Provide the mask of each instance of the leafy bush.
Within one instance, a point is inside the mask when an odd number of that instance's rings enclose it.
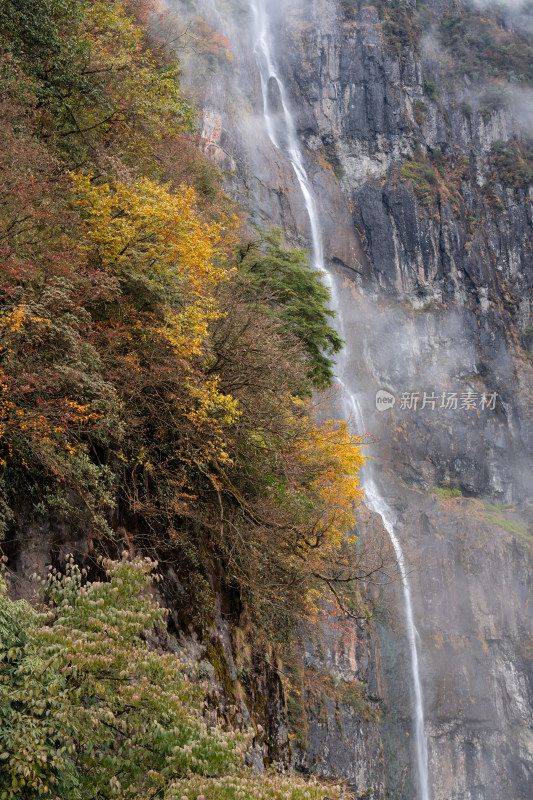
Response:
[[[495,143],[492,153],[493,179],[516,188],[529,185],[533,182],[533,143],[528,143],[499,141]]]
[[[0,707],[2,715],[2,725],[0,729],[0,796],[6,800],[28,800],[37,796],[68,798],[79,797],[79,781],[74,762],[74,741],[72,737],[72,694],[61,670],[63,663],[57,653],[52,653],[41,647],[36,632],[44,619],[24,601],[14,602],[7,597],[5,583],[0,576]]]
[[[307,782],[295,777],[279,775],[268,775],[262,778],[247,774],[224,777],[218,780],[206,781],[195,777],[170,788],[165,796],[165,800],[184,800],[185,796],[189,800],[326,800],[340,796],[349,797],[343,793],[340,786],[334,785],[327,787],[313,779]]]
[[[309,381],[308,394],[313,390],[324,390],[330,387],[333,379],[333,361],[329,358],[341,350],[343,342],[328,321],[336,315],[328,306],[330,294],[319,273],[309,267],[305,253],[300,250],[288,250],[283,247],[281,230],[273,230],[259,235],[258,240],[240,249],[240,271],[249,281],[255,295],[268,298],[269,304],[268,313],[272,313],[304,345],[309,365],[307,376]]]
[[[405,163],[402,167],[400,175],[403,179],[411,182],[418,198],[422,205],[427,207],[432,205],[434,201],[436,188],[439,183],[439,177],[434,167],[426,161],[411,160]]]
[[[426,104],[422,100],[418,99],[415,103],[414,108],[414,118],[418,125],[422,125],[424,123],[425,115],[427,108]]]
[[[175,655],[152,647],[146,637],[164,622],[165,612],[152,599],[148,590],[156,564],[147,560],[126,559],[104,562],[107,580],[85,583],[78,567],[69,559],[65,576],[53,572],[42,587],[52,608],[36,613],[25,603],[13,603],[5,595],[5,583],[0,586],[0,656],[3,666],[0,691],[2,709],[0,795],[8,800],[38,797],[64,800],[177,798],[217,797],[270,798],[292,797],[296,800],[318,800],[329,794],[326,787],[272,774],[259,779],[243,765],[248,735],[206,720],[208,686],[192,680],[185,664]]]
[[[515,82],[531,82],[533,78],[533,42],[526,29],[508,29],[502,20],[483,11],[464,8],[459,11],[453,9],[442,15],[438,21],[441,43],[453,55],[452,68],[454,74],[466,73],[474,80],[485,78],[503,78]]]
[[[445,498],[463,497],[461,490],[451,485],[447,484],[443,484],[438,487],[433,487],[431,491],[440,497]]]
[[[377,7],[385,40],[386,45],[392,54],[405,60],[409,51],[418,54],[419,50],[419,41],[421,29],[418,18],[416,8],[401,0],[393,0],[389,2],[385,0],[377,0],[372,4]]]
[[[424,91],[430,100],[434,102],[438,102],[439,98],[439,89],[437,85],[432,81],[428,79],[424,79]]]
[[[468,158],[456,155],[446,156],[437,148],[425,154],[420,148],[415,151],[414,158],[405,163],[400,171],[400,177],[412,183],[414,191],[420,204],[436,213],[440,203],[448,203],[457,216],[465,212],[461,190],[463,181],[471,179],[471,170]]]

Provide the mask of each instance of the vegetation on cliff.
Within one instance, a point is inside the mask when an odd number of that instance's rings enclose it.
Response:
[[[102,561],[103,581],[87,582],[72,558],[67,561],[66,575],[52,573],[40,583],[47,604],[37,611],[24,601],[14,602],[6,598],[4,582],[0,582],[0,703],[2,710],[0,796],[6,800],[23,800],[38,797],[66,800],[104,800],[200,799],[307,800],[341,796],[340,789],[273,773],[257,777],[243,760],[254,731],[233,731],[208,713],[210,687],[195,676],[195,668],[173,653],[162,650],[150,636],[157,629],[164,638],[165,611],[153,601],[148,590],[157,564],[149,560]]]
[[[403,0],[376,0],[367,4],[377,7],[385,42],[391,54],[407,59],[409,52],[419,56],[424,47],[431,44],[440,50],[441,63],[446,73],[456,79],[466,76],[475,81],[489,81],[493,79],[505,79],[512,83],[531,84],[533,80],[532,64],[533,48],[533,38],[531,34],[531,7],[526,2],[513,16],[513,10],[498,2],[479,4],[466,0],[463,4],[452,3],[443,8],[429,0],[412,4]],[[356,0],[342,0],[342,5],[349,18],[361,4]]]
[[[213,575],[234,601],[236,619],[243,612],[252,620],[258,642],[265,633],[283,648],[301,618],[312,617],[324,598],[348,608],[351,583],[361,571],[351,534],[359,494],[360,441],[341,423],[316,421],[314,393],[332,385],[332,356],[342,345],[331,325],[327,291],[300,251],[286,249],[278,232],[253,233],[220,187],[221,175],[200,153],[193,106],[180,90],[177,54],[154,33],[165,26],[151,0],[6,0],[0,10],[1,153],[0,248],[3,276],[0,299],[0,496],[3,549],[15,553],[20,529],[31,520],[57,520],[85,533],[89,553],[117,553],[126,537],[139,550],[174,566],[191,589],[187,621],[203,636],[214,618]],[[1,757],[10,765],[1,778],[0,797],[163,797],[278,797],[321,798],[325,791],[273,777],[254,778],[244,770],[238,748],[222,763],[219,751],[226,740],[220,728],[207,729],[175,657],[151,651],[140,637],[162,622],[162,614],[142,593],[147,566],[110,566],[109,581],[84,585],[73,563],[66,579],[49,585],[50,622],[2,595],[0,611],[9,628],[2,636],[2,705],[11,722]],[[171,789],[167,780],[197,775],[189,786]],[[212,789],[212,775],[231,774],[229,782]],[[92,555],[86,567],[99,574]],[[90,783],[100,774],[105,789]]]
[[[418,90],[424,95],[415,99],[406,116],[417,144],[411,156],[392,176],[394,183],[398,177],[411,184],[423,217],[436,219],[451,212],[460,223],[469,244],[484,223],[477,216],[503,212],[502,189],[511,188],[517,196],[532,182],[531,153],[531,132],[527,112],[533,78],[532,66],[533,48],[531,4],[525,3],[516,8],[489,2],[481,5],[467,1],[442,8],[431,0],[424,0],[414,5],[404,0],[375,0],[367,5],[377,8],[385,53],[399,60],[401,70],[411,70],[413,56],[425,71]],[[440,141],[430,145],[429,127],[436,121],[451,130],[453,112],[463,117],[463,123],[473,134],[489,137],[491,118],[504,111],[512,112],[516,122],[509,141],[494,142],[489,154],[480,159],[474,159],[471,152],[456,143],[452,149]],[[354,18],[364,4],[354,0],[342,0],[346,20]],[[472,207],[471,198],[480,185],[484,185],[485,210]]]

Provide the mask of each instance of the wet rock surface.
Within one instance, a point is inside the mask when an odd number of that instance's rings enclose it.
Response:
[[[441,497],[391,488],[392,501],[399,514],[397,529],[411,556],[410,582],[413,590],[422,664],[432,795],[437,800],[527,798],[531,795],[531,755],[533,748],[531,705],[533,697],[532,638],[533,614],[531,604],[532,505],[501,511],[479,500]],[[397,680],[390,688],[392,712],[389,722],[393,741],[399,741],[409,726],[396,709],[404,707],[410,688],[402,684],[404,670],[396,668],[408,658],[397,627],[389,625],[385,635],[389,674],[396,674]],[[407,783],[402,791],[396,782],[396,797],[411,797]],[[401,771],[392,759],[388,767]]]
[[[296,769],[329,777],[346,779],[356,796],[385,800],[384,771],[384,753],[379,721],[386,695],[379,643],[371,626],[364,622],[348,624],[333,611],[331,617],[314,632],[312,639],[306,637],[303,652],[303,663],[305,674],[306,741],[304,747],[293,741],[293,759]]]

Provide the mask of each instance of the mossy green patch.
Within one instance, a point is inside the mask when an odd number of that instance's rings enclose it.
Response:
[[[497,517],[491,514],[483,513],[482,516],[485,520],[501,528],[512,535],[521,537],[531,541],[532,537],[532,534],[528,526],[523,523],[500,516]]]
[[[221,642],[212,640],[208,645],[206,649],[206,654],[215,671],[215,675],[218,681],[223,685],[225,693],[228,697],[232,697],[232,682],[229,674],[229,670],[227,662]]]
[[[515,504],[494,504],[487,502],[482,503],[488,511],[499,513],[506,510],[513,509]]]
[[[448,485],[442,485],[437,487],[433,487],[431,490],[432,492],[440,497],[445,498],[454,498],[463,496],[461,490],[455,487]]]

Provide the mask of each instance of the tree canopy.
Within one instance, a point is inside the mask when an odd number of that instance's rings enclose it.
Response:
[[[157,36],[165,22],[152,0],[5,0],[0,7],[0,261],[0,545],[12,554],[26,524],[67,529],[84,544],[84,570],[68,558],[63,578],[52,570],[39,609],[9,600],[0,579],[0,796],[6,800],[99,798],[219,800],[226,798],[321,800],[333,790],[272,774],[255,777],[242,761],[247,736],[206,721],[207,689],[191,685],[183,662],[146,641],[167,622],[147,590],[156,559],[185,587],[180,622],[208,641],[214,620],[216,591],[232,598],[234,620],[252,619],[257,649],[268,639],[280,650],[290,647],[299,624],[330,602],[346,610],[353,599],[352,584],[367,572],[354,536],[362,455],[360,439],[341,421],[318,421],[316,391],[330,388],[340,340],[332,325],[328,293],[302,251],[287,247],[279,231],[253,231],[241,211],[223,191],[221,174],[203,154],[195,123],[197,112],[180,87],[178,54]],[[231,58],[227,43],[199,22],[208,58]],[[145,559],[100,562],[99,557],[120,552],[127,543]]]
[[[270,302],[269,313],[274,314],[302,343],[307,354],[309,389],[324,390],[331,386],[334,364],[332,357],[342,349],[342,340],[330,324],[336,313],[328,306],[330,299],[329,290],[324,284],[320,273],[310,267],[305,252],[297,249],[288,249],[283,245],[282,232],[276,229],[260,231],[256,240],[241,246],[238,250],[241,273],[250,279],[250,285],[257,294],[263,293]]]
[[[48,0],[6,1],[0,10],[1,166],[4,177],[0,190],[0,252],[3,278],[0,297],[0,500],[6,547],[25,518],[63,520],[85,533],[95,551],[112,551],[123,530],[135,529],[136,546],[199,575],[198,584],[210,581],[213,563],[220,565],[223,583],[266,631],[287,640],[301,618],[314,613],[319,596],[339,601],[332,577],[340,570],[356,579],[361,572],[350,541],[360,494],[357,475],[362,461],[360,442],[342,422],[317,422],[314,391],[328,389],[341,342],[333,327],[328,292],[302,251],[287,248],[279,231],[253,231],[223,191],[220,174],[200,152],[194,125],[196,111],[180,89],[178,54],[157,39],[156,9],[149,1]]]

